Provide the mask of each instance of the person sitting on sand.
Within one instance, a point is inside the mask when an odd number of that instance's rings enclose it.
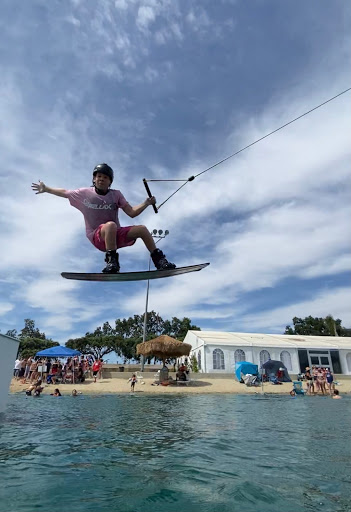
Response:
[[[42,388],[42,380],[40,377],[36,382],[30,385],[25,391],[28,396],[30,396],[34,390],[38,388]]]
[[[82,364],[81,366],[79,366],[77,374],[77,380],[78,382],[83,383],[85,381],[85,377],[84,372]]]
[[[58,377],[59,367],[58,363],[54,363],[51,368],[51,370],[50,374],[47,375],[47,383],[49,384],[54,383],[52,384],[56,384],[56,377]]]
[[[280,381],[283,379],[284,375],[284,370],[281,366],[277,372],[276,376],[279,382]]]
[[[181,366],[176,374],[176,380],[181,381],[187,381],[186,374],[185,370],[181,370],[182,366]]]
[[[31,386],[26,390],[26,395],[29,396],[31,396],[33,391],[33,396],[39,397],[44,388],[40,385],[36,384]]]
[[[336,389],[334,390],[334,394],[332,398],[335,399],[339,399],[343,398],[339,395],[339,391],[340,390]]]
[[[39,386],[37,386],[34,390],[33,394],[35,395],[33,396],[39,397],[44,388],[45,387]]]

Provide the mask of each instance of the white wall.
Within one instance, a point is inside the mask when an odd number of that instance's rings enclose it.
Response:
[[[351,375],[351,350],[341,350],[339,351],[341,366],[342,370],[344,374]]]
[[[13,373],[14,365],[18,349],[19,342],[13,338],[6,336],[0,334],[0,348],[1,352],[0,363],[0,413],[4,412],[6,406],[10,384]]]
[[[268,350],[270,355],[270,359],[279,361],[281,352],[285,350],[290,353],[292,368],[289,372],[295,374],[299,373],[300,371],[297,349],[293,348],[285,349],[287,348],[274,348],[254,347],[230,346],[230,347],[223,345],[206,345],[203,352],[203,347],[198,349],[194,349],[191,354],[195,353],[197,355],[198,350],[202,350],[202,367],[201,372],[225,374],[229,373],[233,374],[235,370],[235,350],[238,349],[244,350],[245,354],[245,360],[258,365],[260,368],[260,354],[261,350]],[[225,369],[223,370],[213,369],[213,349],[220,348],[224,354],[224,359]],[[205,357],[207,362],[204,364]]]

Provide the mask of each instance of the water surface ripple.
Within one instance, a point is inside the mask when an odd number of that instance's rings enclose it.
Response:
[[[351,400],[346,397],[341,400],[319,397],[303,397],[296,399],[284,396],[272,396],[265,399],[259,395],[196,395],[157,396],[137,392],[135,396],[127,395],[86,396],[57,398],[48,396],[36,398],[19,394],[10,396],[6,415],[0,419],[0,482],[1,490],[0,511],[70,510],[86,512],[155,512],[159,510],[182,512],[281,512],[342,512],[351,511]]]

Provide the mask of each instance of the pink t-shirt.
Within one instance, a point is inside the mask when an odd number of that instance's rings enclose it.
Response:
[[[67,190],[67,196],[71,205],[81,211],[84,217],[86,229],[86,236],[92,243],[94,232],[101,224],[104,224],[109,221],[113,221],[120,227],[118,216],[118,209],[123,208],[129,204],[119,190],[110,189],[106,195],[101,195],[97,194],[94,187],[87,188],[82,188],[75,190]]]

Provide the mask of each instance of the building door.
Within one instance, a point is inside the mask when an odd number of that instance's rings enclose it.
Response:
[[[309,366],[313,366],[331,368],[329,369],[333,370],[330,354],[329,351],[308,350]]]

